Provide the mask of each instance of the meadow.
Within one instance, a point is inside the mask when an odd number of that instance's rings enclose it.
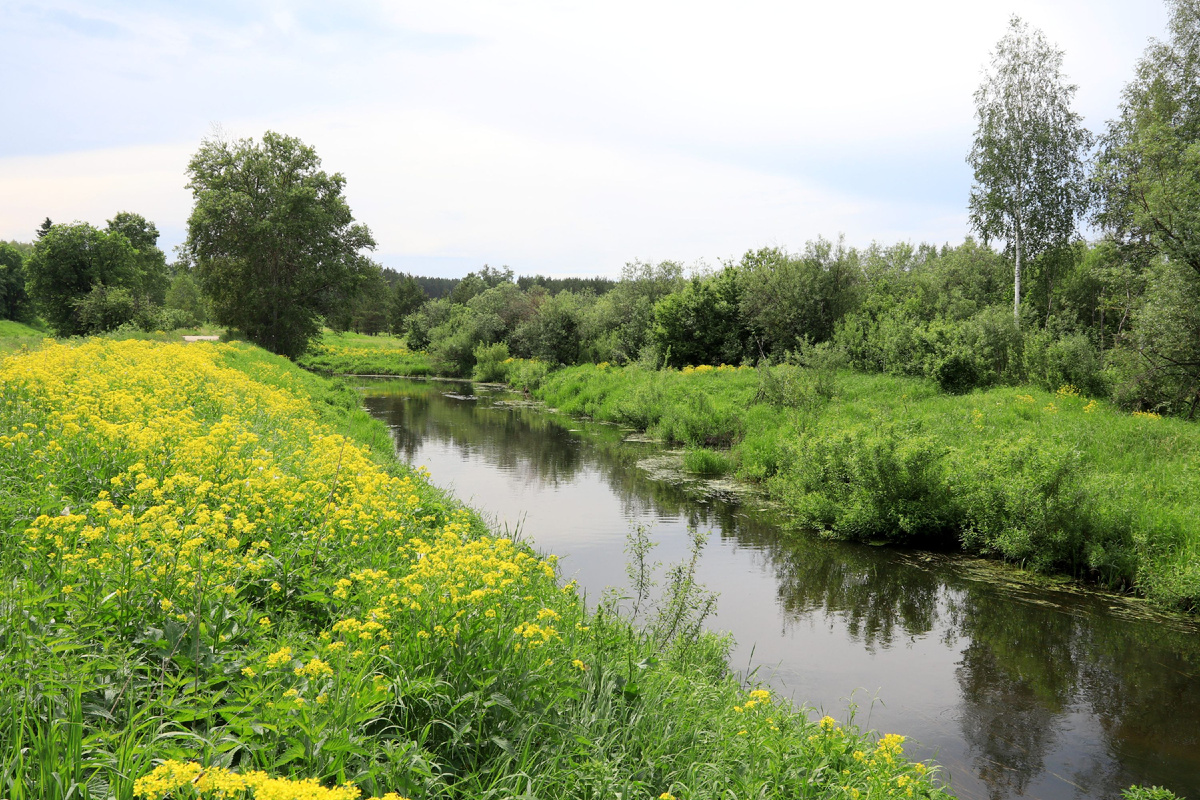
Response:
[[[1088,399],[1068,384],[1053,393],[1029,387],[997,387],[961,395],[946,395],[931,380],[786,365],[760,368],[704,366],[657,370],[599,365],[569,367],[548,375],[536,394],[558,410],[624,424],[686,447],[685,466],[703,474],[730,472],[759,483],[785,508],[793,525],[828,537],[952,549],[1002,558],[1040,571],[1074,576],[1119,591],[1137,592],[1166,607],[1193,613],[1200,609],[1200,473],[1196,468],[1200,431],[1185,421],[1121,411],[1105,401]]]
[[[728,641],[699,629],[687,572],[641,626],[630,624],[620,601],[588,606],[572,584],[560,585],[553,557],[489,532],[476,515],[395,460],[387,430],[364,415],[353,392],[249,345],[92,339],[20,349],[0,361],[0,794],[12,799],[108,798],[547,798],[944,797],[934,768],[904,759],[902,735],[863,733],[852,724],[821,718],[731,674],[724,659]]]
[[[304,368],[326,374],[347,374],[409,376],[414,377],[434,374],[435,369],[426,354],[409,350],[401,338],[385,335],[369,336],[347,332],[341,333],[325,331],[319,341],[315,342],[309,351],[298,358],[297,363]]]

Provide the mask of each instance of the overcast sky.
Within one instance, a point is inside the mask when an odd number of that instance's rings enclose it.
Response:
[[[326,170],[344,173],[352,212],[374,232],[382,265],[426,275],[460,276],[484,264],[512,266],[519,274],[616,275],[626,261],[670,259],[711,264],[769,244],[800,250],[809,239],[845,235],[849,244],[961,241],[968,232],[965,208],[972,177],[965,161],[974,129],[972,97],[989,54],[1015,12],[1065,52],[1065,72],[1079,88],[1075,106],[1095,132],[1116,112],[1120,92],[1150,36],[1164,36],[1167,14],[1160,0],[922,0],[866,2],[513,2],[502,0],[422,3],[224,0],[209,2],[85,2],[0,0],[0,239],[30,240],[43,218],[101,224],[120,210],[137,211],[157,223],[167,252],[183,239],[192,198],[184,187],[187,159],[217,126],[230,137],[260,137],[266,129],[294,135],[315,147]]]

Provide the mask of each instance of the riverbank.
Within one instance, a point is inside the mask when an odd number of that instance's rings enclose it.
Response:
[[[538,797],[944,797],[928,767],[905,760],[900,735],[869,736],[827,718],[817,721],[766,691],[740,685],[726,668],[724,641],[679,623],[695,610],[665,598],[658,624],[638,630],[604,607],[589,613],[571,586],[558,586],[553,560],[488,532],[478,518],[394,460],[386,430],[362,413],[352,392],[247,345],[92,341],[52,344],[0,361],[2,588],[0,704],[0,784],[6,797],[128,796],[215,796],[223,785],[252,797],[271,775],[285,781],[271,787],[298,797],[306,778],[331,788],[349,782],[371,796],[393,791],[411,798]]]
[[[349,333],[337,333],[326,331],[310,350],[297,359],[296,363],[303,368],[324,374],[350,374],[416,377],[434,375],[436,371],[427,354],[409,350],[402,339],[385,335],[371,336]]]
[[[687,464],[697,472],[731,472],[759,483],[786,508],[795,525],[834,538],[948,548],[1002,558],[1042,571],[1060,572],[1120,591],[1136,591],[1167,608],[1196,613],[1200,600],[1200,475],[1194,470],[1194,454],[1200,451],[1200,431],[1187,423],[1146,414],[1125,414],[1105,403],[1085,399],[1067,385],[1055,393],[1009,386],[958,396],[942,394],[930,381],[783,366],[766,369],[702,367],[660,371],[587,364],[551,373],[535,394],[560,410],[627,425],[690,448]]]

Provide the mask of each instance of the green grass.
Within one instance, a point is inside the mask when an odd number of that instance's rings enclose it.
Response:
[[[326,374],[390,375],[399,376],[423,376],[433,374],[434,368],[426,354],[408,350],[402,339],[386,335],[372,336],[350,333],[335,333],[327,331],[309,352],[298,358],[296,363],[307,369]]]
[[[1200,428],[1180,420],[1127,414],[1106,403],[1090,401],[1071,392],[1004,387],[958,396],[942,395],[930,381],[842,371],[836,375],[783,366],[764,370],[657,371],[580,365],[551,374],[537,394],[558,409],[633,426],[692,447],[733,445],[729,455],[740,477],[761,482],[788,510],[795,525],[830,537],[954,548],[999,557],[1042,571],[1066,573],[1113,589],[1136,591],[1165,606],[1191,612],[1200,610],[1200,481],[1194,458],[1200,450]]]
[[[0,358],[6,354],[31,349],[37,347],[48,334],[37,328],[10,320],[0,320]]]
[[[879,737],[808,713],[734,678],[725,661],[728,641],[698,629],[705,601],[688,562],[671,571],[673,592],[642,608],[650,626],[634,627],[612,603],[589,609],[571,586],[559,585],[552,560],[490,533],[476,516],[394,460],[382,425],[365,418],[347,389],[246,344],[169,345],[153,342],[94,340],[44,346],[41,351],[0,361],[0,694],[0,795],[11,800],[133,797],[135,779],[173,761],[201,764],[206,775],[262,770],[287,779],[313,778],[326,788],[352,781],[370,797],[394,791],[414,800],[485,798],[783,798],[945,796],[927,768],[902,758],[900,736]],[[217,797],[194,770],[183,783],[143,785],[142,797]]]

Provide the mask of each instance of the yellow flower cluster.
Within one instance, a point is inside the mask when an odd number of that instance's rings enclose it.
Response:
[[[100,597],[119,598],[131,593],[147,593],[164,614],[174,609],[182,622],[199,592],[209,596],[234,595],[254,581],[274,584],[275,552],[297,538],[315,548],[350,534],[357,545],[379,537],[393,539],[424,522],[413,477],[389,477],[358,448],[322,426],[308,402],[271,384],[273,365],[260,366],[260,380],[221,364],[223,357],[236,355],[234,345],[204,347],[96,340],[75,347],[51,343],[33,355],[11,357],[0,366],[3,400],[22,409],[27,419],[0,446],[11,444],[9,458],[32,479],[37,474],[52,487],[78,481],[79,474],[95,474],[94,462],[114,464],[90,505],[39,516],[25,532],[26,557],[55,562],[62,584],[90,588]]]
[[[179,789],[187,788],[199,797],[207,799],[244,798],[256,800],[355,800],[361,796],[361,790],[349,783],[331,788],[322,787],[315,779],[292,780],[272,777],[263,772],[236,773],[221,768],[203,767],[196,763],[167,761],[148,774],[136,780],[134,786],[134,797],[146,800],[161,800]],[[379,800],[408,800],[395,793],[388,793]]]
[[[1132,416],[1156,420],[1161,418],[1161,415],[1157,413],[1148,411],[1133,411]]]
[[[1067,383],[1060,386],[1056,393],[1057,397],[1061,399],[1073,398],[1077,398],[1080,396],[1080,392],[1077,387],[1069,383]]]
[[[735,366],[723,364],[716,366],[702,364],[693,366],[692,365],[684,366],[681,370],[681,374],[703,374],[713,372],[734,372],[749,369],[748,365]]]

